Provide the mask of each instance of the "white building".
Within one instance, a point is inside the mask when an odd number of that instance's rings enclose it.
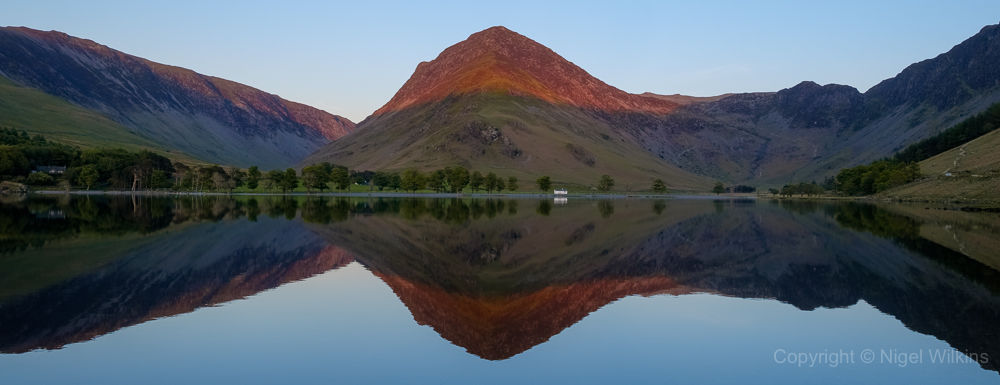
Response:
[[[554,192],[555,195],[567,195],[568,193],[569,192],[565,189],[555,189]]]

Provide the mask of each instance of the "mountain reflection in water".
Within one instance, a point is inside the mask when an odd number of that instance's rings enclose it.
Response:
[[[850,306],[863,300],[916,332],[935,336],[962,352],[981,352],[1000,359],[1000,275],[993,242],[1000,237],[1000,223],[994,214],[955,213],[902,206],[884,208],[867,204],[725,200],[574,200],[554,206],[552,200],[297,197],[293,198],[227,197],[174,198],[85,196],[81,197],[36,197],[0,204],[0,353],[20,353],[38,349],[55,349],[157,318],[171,316],[241,298],[357,262],[388,285],[418,323],[429,326],[443,338],[486,360],[508,359],[546,341],[598,309],[625,296],[702,293],[743,298],[776,299],[804,310]],[[980,365],[996,372],[996,359]]]

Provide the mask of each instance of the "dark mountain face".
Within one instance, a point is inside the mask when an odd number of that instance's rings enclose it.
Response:
[[[732,95],[710,102],[689,104],[662,118],[614,115],[608,117],[640,139],[645,149],[685,170],[719,179],[737,182],[775,184],[801,177],[795,174],[807,169],[817,161],[837,151],[859,121],[864,117],[864,96],[852,87],[834,84],[822,86],[812,82],[803,82],[794,87],[774,93],[749,93]],[[809,179],[821,178],[824,172],[808,174]]]
[[[206,161],[241,166],[258,165],[269,168],[291,166],[319,147],[352,131],[354,124],[349,120],[231,81],[199,74],[186,69],[164,65],[122,53],[99,44],[60,33],[8,27],[0,29],[0,74],[22,85],[35,88],[106,115],[165,147],[179,150]]]
[[[769,185],[798,181],[820,180],[844,168],[889,156],[908,145],[935,134],[1000,101],[1000,71],[994,63],[1000,62],[1000,25],[984,27],[981,32],[935,58],[911,65],[895,77],[885,80],[863,94],[851,87],[833,84],[821,86],[812,82],[803,82],[791,88],[772,93],[737,94],[712,101],[685,105],[663,119],[627,119],[619,123],[643,139],[643,147],[683,169],[725,180]]]
[[[840,128],[847,127],[854,123],[863,111],[864,107],[863,95],[855,88],[848,86],[832,84],[821,86],[813,82],[807,81],[788,89],[782,90],[775,94],[775,101],[777,111],[790,119],[790,125],[803,128]]]
[[[895,77],[883,81],[870,89],[865,95],[868,103],[873,110],[893,108],[909,104],[923,103],[942,111],[968,102],[996,90],[1000,85],[1000,41],[1000,25],[991,25],[983,28],[980,32],[939,56],[910,65]]]

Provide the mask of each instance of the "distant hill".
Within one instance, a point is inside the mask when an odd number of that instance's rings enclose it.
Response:
[[[117,51],[89,40],[76,38],[59,32],[46,32],[18,27],[0,27],[0,75],[18,85],[36,89],[107,117],[161,148],[185,153],[207,162],[241,166],[258,165],[267,168],[287,167],[294,164],[319,147],[352,131],[354,124],[347,119],[266,93],[248,86],[184,69],[153,62]],[[34,131],[38,124],[22,127]],[[105,136],[122,137],[119,131]]]

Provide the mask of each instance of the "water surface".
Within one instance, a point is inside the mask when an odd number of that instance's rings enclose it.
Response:
[[[661,383],[675,381],[705,383],[997,383],[1000,354],[999,216],[925,209],[921,207],[740,200],[585,200],[366,198],[266,198],[36,197],[2,202],[0,212],[0,383],[359,383],[382,382],[467,383]]]

